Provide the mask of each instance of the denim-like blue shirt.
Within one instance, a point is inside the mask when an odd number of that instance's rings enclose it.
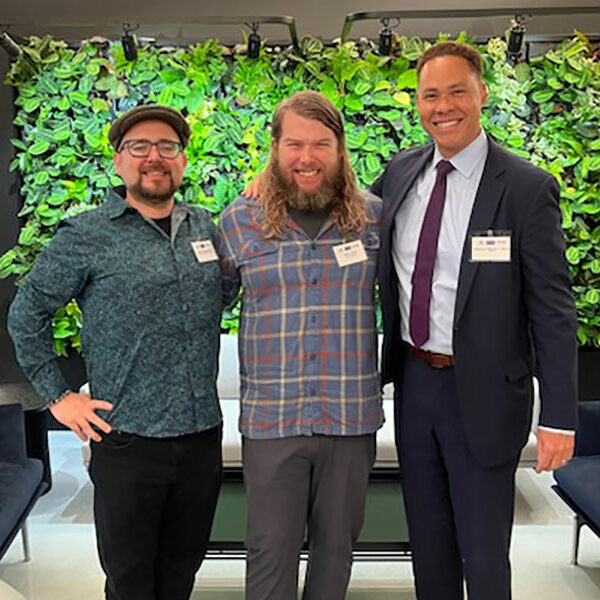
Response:
[[[18,360],[40,396],[46,402],[56,399],[68,386],[61,373],[53,350],[51,320],[55,310],[75,297],[83,313],[82,346],[93,398],[113,402],[113,411],[98,411],[99,415],[117,429],[149,437],[169,437],[200,431],[219,425],[221,417],[216,390],[222,294],[219,261],[198,262],[191,242],[210,239],[216,247],[216,229],[207,213],[198,207],[176,204],[171,217],[171,236],[130,206],[113,191],[102,206],[62,222],[55,236],[41,254],[16,296],[9,313],[9,330],[15,344]]]

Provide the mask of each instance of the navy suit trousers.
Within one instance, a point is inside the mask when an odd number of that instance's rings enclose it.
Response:
[[[511,598],[509,550],[514,509],[514,477],[518,459],[493,468],[480,465],[469,450],[462,427],[454,368],[435,368],[409,354],[405,360],[402,377],[396,387],[396,435],[417,593],[418,600],[462,600],[465,581],[469,600],[507,600]]]

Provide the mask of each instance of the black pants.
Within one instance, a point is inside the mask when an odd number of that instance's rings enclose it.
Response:
[[[90,475],[94,485],[94,512],[100,561],[107,578],[105,587],[107,600],[187,600],[191,593],[195,575],[205,555],[222,477],[221,446],[221,426],[204,432],[172,438],[147,438],[114,431],[98,443],[92,443]]]

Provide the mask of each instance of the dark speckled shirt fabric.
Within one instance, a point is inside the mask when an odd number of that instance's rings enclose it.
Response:
[[[113,411],[98,411],[114,428],[144,436],[167,437],[201,431],[219,425],[221,418],[216,389],[222,297],[219,261],[199,263],[191,246],[193,241],[211,239],[216,247],[216,229],[208,215],[200,208],[177,203],[172,214],[170,239],[155,223],[145,219],[114,192],[110,192],[106,202],[98,208],[64,221],[51,242],[42,253],[15,298],[10,310],[9,329],[15,344],[19,361],[41,398],[47,403],[58,397],[67,387],[53,354],[51,318],[55,311],[74,297],[83,311],[82,345],[93,398],[113,402]]]

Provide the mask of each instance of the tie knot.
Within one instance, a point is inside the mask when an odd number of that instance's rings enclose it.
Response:
[[[437,163],[436,168],[440,177],[444,177],[448,175],[453,169],[454,171],[454,167],[449,161],[443,160],[441,160]]]

